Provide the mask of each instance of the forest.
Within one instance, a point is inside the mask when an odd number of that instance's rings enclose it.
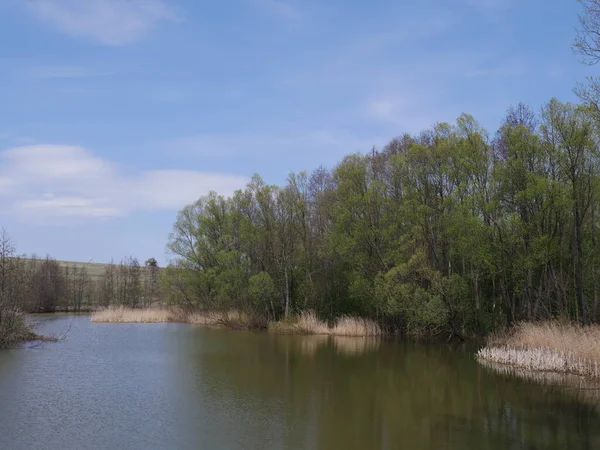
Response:
[[[268,185],[256,174],[246,188],[228,198],[212,193],[179,211],[168,245],[174,259],[166,270],[169,298],[173,304],[190,309],[213,310],[241,310],[276,321],[310,309],[327,321],[345,314],[373,319],[384,326],[408,335],[469,337],[484,335],[500,327],[523,321],[562,318],[588,324],[600,320],[598,227],[600,210],[599,137],[598,123],[593,108],[552,99],[537,112],[522,103],[509,109],[498,131],[491,135],[471,116],[463,113],[454,124],[439,123],[415,136],[403,135],[391,140],[384,148],[345,156],[335,168],[290,174],[284,186]]]

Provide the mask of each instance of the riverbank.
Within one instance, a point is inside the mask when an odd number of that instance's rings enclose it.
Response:
[[[582,326],[568,323],[550,322],[543,323],[522,323],[506,334],[490,336],[486,346],[478,351],[476,357],[481,362],[508,365],[531,371],[544,372],[553,372],[578,375],[591,378],[600,379],[600,325]]]
[[[239,329],[266,328],[269,332],[277,334],[296,334],[364,337],[365,336],[380,336],[384,334],[378,324],[372,320],[345,316],[339,318],[330,327],[326,322],[322,321],[311,311],[305,312],[282,321],[266,323],[238,311],[198,313],[166,308],[155,308],[135,309],[119,307],[105,309],[92,314],[90,321],[98,323],[184,323],[226,328]]]

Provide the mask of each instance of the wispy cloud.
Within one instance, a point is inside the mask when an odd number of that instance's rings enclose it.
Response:
[[[228,174],[199,172],[191,170],[149,170],[129,175],[116,164],[100,157],[82,147],[58,145],[37,145],[9,149],[0,154],[0,207],[26,219],[45,223],[76,219],[84,220],[125,216],[137,211],[176,210],[212,190],[229,195],[246,184],[247,178]]]
[[[79,66],[40,66],[31,70],[31,75],[36,78],[46,79],[59,78],[80,78],[98,75],[97,74]]]
[[[263,161],[271,161],[275,158],[296,159],[312,159],[299,167],[306,167],[306,164],[322,163],[336,161],[340,156],[348,153],[368,151],[373,145],[379,145],[383,143],[384,139],[377,137],[368,138],[356,136],[343,130],[308,130],[304,129],[289,132],[263,133],[204,134],[176,139],[162,145],[170,153],[191,155],[205,159],[249,158],[252,162]],[[332,161],[324,161],[324,155]]]
[[[366,118],[371,120],[392,126],[402,132],[417,132],[430,126],[437,120],[442,120],[451,113],[443,106],[443,99],[440,98],[435,101],[423,91],[406,89],[404,92],[398,91],[391,91],[386,94],[371,98],[365,102],[364,109],[364,114]],[[436,117],[431,114],[434,109]]]
[[[146,35],[161,21],[178,19],[174,13],[163,0],[27,0],[27,5],[34,14],[41,19],[53,25],[63,32],[73,36],[88,38],[102,44],[115,46],[129,44],[138,40]]]
[[[496,10],[503,9],[508,7],[512,4],[512,0],[464,0],[466,5],[479,9],[486,10]]]
[[[8,132],[0,132],[0,144],[4,141],[11,144],[8,145],[17,145],[30,144],[36,141],[34,138],[27,136],[23,136]],[[0,147],[2,149],[2,144]]]
[[[492,76],[512,76],[524,74],[525,70],[520,67],[494,67],[492,68],[475,69],[467,72],[466,75],[467,77],[472,78]]]
[[[346,50],[355,57],[362,54],[370,54],[382,50],[389,50],[395,47],[419,44],[428,39],[440,36],[450,30],[457,22],[456,16],[452,13],[444,11],[440,11],[434,16],[417,16],[398,24],[392,29],[376,33],[358,35],[357,40]]]
[[[303,17],[302,12],[294,5],[291,2],[283,0],[252,0],[254,5],[270,14],[276,18],[288,22],[299,22]]]

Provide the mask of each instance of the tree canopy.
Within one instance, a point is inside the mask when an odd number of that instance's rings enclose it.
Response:
[[[268,185],[256,174],[246,188],[227,198],[213,193],[184,208],[177,217],[168,246],[174,257],[168,271],[171,302],[191,308],[212,309],[239,309],[277,319],[309,308],[328,320],[346,314],[369,317],[412,334],[476,335],[515,321],[564,317],[584,322],[599,321],[598,278],[600,252],[596,247],[600,189],[598,175],[598,134],[588,108],[551,99],[538,114],[523,104],[509,110],[501,127],[492,137],[472,116],[463,113],[454,124],[441,123],[415,136],[404,135],[392,140],[382,149],[346,156],[335,168],[290,174],[284,186]]]

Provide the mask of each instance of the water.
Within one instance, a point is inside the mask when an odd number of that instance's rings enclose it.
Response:
[[[119,325],[89,323],[87,317],[61,316],[41,319],[41,332],[60,332],[71,326],[66,340],[37,347],[0,352],[0,449],[24,449],[362,449],[600,449],[599,406],[590,391],[559,388],[501,374],[478,365],[472,358],[472,349],[445,346],[316,337],[274,336],[258,332],[231,332],[177,324]]]

